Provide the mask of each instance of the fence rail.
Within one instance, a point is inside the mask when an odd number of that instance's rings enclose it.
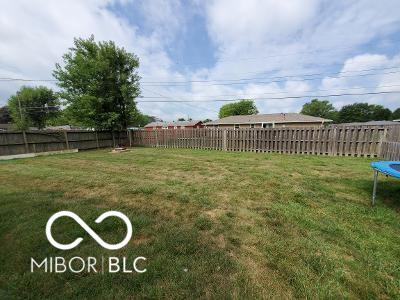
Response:
[[[127,145],[130,139],[126,131],[117,132],[107,131],[98,131],[75,130],[71,131],[10,131],[0,132],[0,155],[10,155],[28,153],[32,153],[72,149],[90,149],[107,147],[111,147],[120,144]]]
[[[321,155],[344,156],[351,156],[386,157],[388,151],[391,151],[393,159],[400,159],[400,154],[393,150],[400,141],[399,133],[396,131],[400,126],[361,127],[337,126],[322,128],[285,128],[251,129],[216,129],[212,128],[176,130],[172,129],[147,131],[139,130],[132,133],[133,145],[138,145],[154,147],[208,149],[231,151],[247,151]],[[387,137],[392,138],[396,145],[387,144]]]

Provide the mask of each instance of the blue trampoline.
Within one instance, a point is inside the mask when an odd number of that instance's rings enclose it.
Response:
[[[379,162],[375,162],[371,163],[371,166],[374,170],[374,179],[373,192],[372,203],[374,206],[376,198],[376,193],[378,177],[379,172],[385,174],[385,175],[394,177],[400,179],[400,161],[377,161]]]

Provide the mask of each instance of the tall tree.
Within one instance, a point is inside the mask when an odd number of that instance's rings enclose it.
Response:
[[[74,123],[87,127],[92,127],[98,129],[125,129],[134,119],[137,113],[135,98],[140,94],[138,70],[139,62],[138,57],[132,53],[128,53],[125,49],[117,47],[113,41],[95,43],[94,35],[87,39],[74,39],[74,45],[63,57],[63,66],[57,64],[53,74],[62,90],[61,95],[67,105],[70,116],[74,119]]]
[[[397,109],[393,111],[392,116],[393,120],[400,120],[400,108],[397,108]]]
[[[44,86],[34,87],[29,87],[23,86],[17,93],[9,98],[8,105],[12,118],[17,128],[22,129],[26,129],[31,126],[36,127],[40,129],[44,128],[49,121],[57,116],[59,111],[59,100],[55,93],[50,89]]]
[[[380,120],[391,120],[392,118],[392,113],[390,109],[386,108],[381,105],[370,105],[371,113],[371,120],[379,121]]]
[[[135,115],[133,119],[130,123],[129,125],[135,127],[143,127],[148,124],[155,121],[155,117],[143,114],[142,113],[138,111]]]
[[[307,115],[324,118],[335,120],[337,116],[337,111],[329,101],[325,100],[314,99],[310,101],[312,102],[305,103],[302,108],[301,113]]]
[[[71,120],[71,118],[68,113],[70,112],[66,109],[62,109],[64,110],[60,110],[56,117],[48,121],[48,125],[54,126],[69,125],[76,125]]]
[[[0,107],[0,124],[8,124],[12,122],[12,118],[9,110],[7,106],[2,106],[4,107]]]
[[[258,110],[253,100],[249,100],[243,99],[238,102],[236,102],[224,105],[220,108],[219,113],[219,118],[222,118],[234,115],[253,115],[258,113]]]
[[[380,105],[371,105],[367,103],[356,103],[348,105],[342,107],[338,114],[338,118],[340,123],[353,122],[362,122],[373,121],[388,120],[391,118],[392,114],[390,110]]]

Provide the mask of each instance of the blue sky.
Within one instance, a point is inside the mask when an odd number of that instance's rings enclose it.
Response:
[[[49,79],[55,63],[61,61],[61,57],[71,45],[74,37],[87,37],[94,33],[96,40],[114,40],[117,44],[138,55],[141,63],[139,72],[142,78],[142,94],[145,98],[140,101],[157,100],[196,100],[189,103],[139,103],[138,107],[145,113],[169,120],[188,116],[195,119],[216,118],[221,102],[204,102],[200,100],[219,99],[257,98],[256,103],[261,113],[285,112],[298,112],[309,98],[295,99],[270,99],[304,95],[324,95],[328,94],[400,91],[400,1],[340,0],[335,1],[315,0],[252,0],[178,1],[174,0],[138,1],[123,0],[81,1],[29,1],[16,0],[3,3],[0,13],[0,77],[8,77],[38,79]],[[400,94],[330,97],[336,108],[356,101],[382,104],[392,109],[400,107]],[[8,98],[25,82],[0,82],[0,105],[5,104]],[[28,85],[44,84],[57,89],[53,83],[32,82]],[[306,74],[320,74],[311,77]]]

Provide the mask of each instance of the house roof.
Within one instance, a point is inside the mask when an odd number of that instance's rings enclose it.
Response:
[[[331,122],[332,120],[295,113],[276,113],[272,114],[267,114],[247,115],[243,115],[231,116],[227,117],[217,120],[206,123],[205,125],[233,124],[243,124],[266,123],[315,123]]]
[[[43,129],[47,130],[70,130],[73,128],[69,125],[59,125],[55,126],[45,126],[47,127]]]
[[[9,123],[5,124],[0,124],[0,129],[3,130],[11,130],[13,128],[13,124]]]
[[[162,126],[160,127],[173,126],[194,126],[203,121],[197,120],[191,120],[189,121],[183,121],[165,122],[152,122],[144,126],[145,127],[157,127]]]
[[[148,124],[143,127],[154,127],[163,126],[167,126],[167,123],[165,122],[152,122]]]
[[[361,122],[345,123],[337,124],[335,125],[342,126],[376,126],[395,125],[400,125],[400,124],[398,121],[394,120],[395,121],[375,121]]]

